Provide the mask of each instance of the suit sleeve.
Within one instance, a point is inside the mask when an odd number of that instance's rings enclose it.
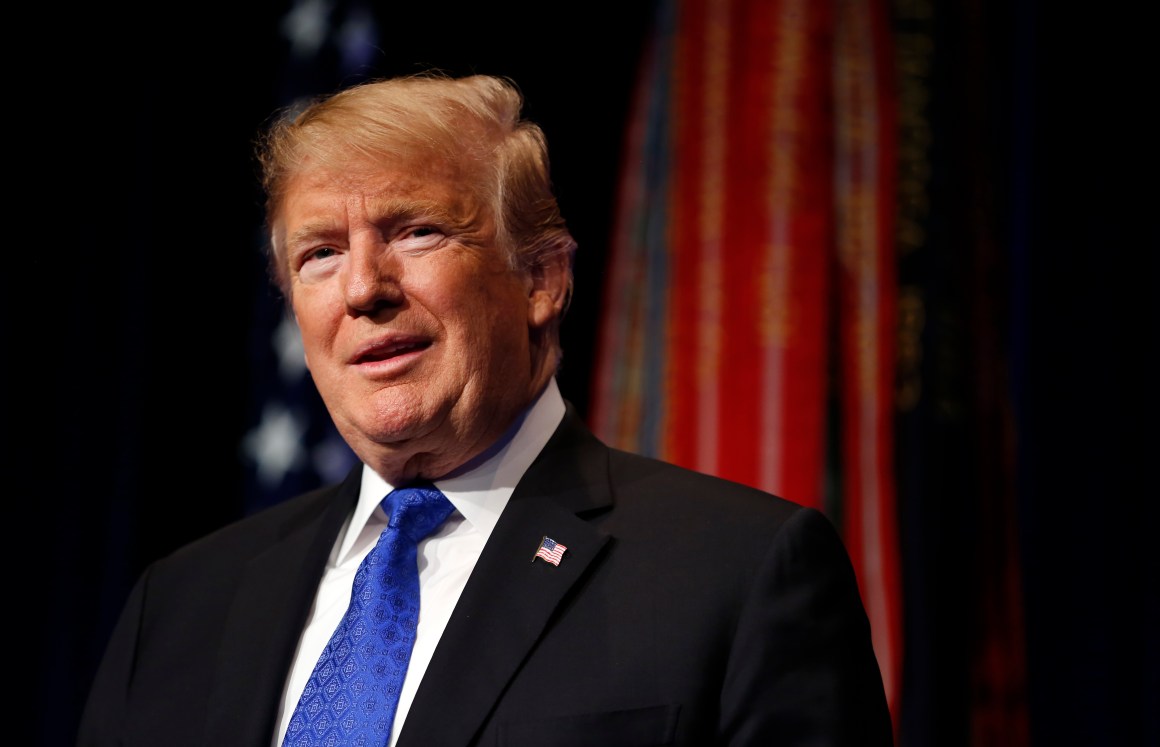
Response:
[[[893,745],[893,732],[880,671],[872,647],[870,629],[850,559],[834,527],[822,513],[806,507],[796,512],[775,536],[741,614],[729,660],[722,694],[721,743],[733,747],[776,744],[790,746]]]
[[[124,739],[122,732],[129,689],[146,581],[144,575],[134,586],[117,622],[91,686],[79,726],[77,747],[109,747],[122,744]]]

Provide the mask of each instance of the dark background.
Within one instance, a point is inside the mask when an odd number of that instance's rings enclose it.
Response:
[[[30,734],[18,744],[71,745],[85,691],[129,585],[146,563],[236,517],[245,510],[239,442],[247,426],[249,332],[256,275],[262,272],[257,233],[261,215],[249,141],[284,96],[287,49],[278,29],[283,3],[203,4],[177,9],[48,11],[22,26],[37,49],[12,63],[6,138],[15,247],[4,272],[8,523],[13,574],[10,685],[31,700]],[[1001,166],[992,185],[1006,285],[1020,288],[1020,298],[991,323],[1012,351],[1006,393],[1018,417],[1018,507],[1029,680],[1032,745],[1160,745],[1160,609],[1156,543],[1156,411],[1157,145],[1151,106],[1154,40],[1139,19],[1025,2],[938,4],[945,18],[986,15],[987,43],[943,58],[958,81],[989,75],[986,156]],[[382,55],[375,72],[388,75],[427,68],[511,75],[549,138],[561,206],[579,242],[576,301],[564,326],[563,392],[586,412],[588,379],[626,112],[651,12],[649,2],[615,4],[506,2],[501,9],[431,4],[379,8]],[[964,685],[925,716],[940,744],[967,744],[970,694]],[[970,111],[956,89],[937,92],[952,111]],[[978,216],[964,215],[944,232],[969,232]],[[967,119],[950,130],[962,136],[973,124]]]

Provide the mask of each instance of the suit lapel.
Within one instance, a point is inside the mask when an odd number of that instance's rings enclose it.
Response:
[[[287,522],[279,539],[248,563],[239,580],[218,652],[206,734],[209,744],[268,744],[274,732],[276,717],[286,677],[319,582],[337,534],[357,498],[360,471],[356,468],[340,487],[326,491],[315,504],[318,508]]]
[[[400,735],[398,747],[470,743],[524,659],[536,643],[552,615],[592,565],[597,563],[609,539],[577,514],[603,510],[612,503],[607,480],[607,450],[588,433],[570,406],[564,422],[520,483],[501,516],[476,565],[429,664]],[[544,535],[568,547],[558,567],[533,557]]]

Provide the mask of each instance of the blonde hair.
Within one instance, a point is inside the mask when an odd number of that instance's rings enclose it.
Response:
[[[309,101],[305,107],[283,110],[255,144],[265,197],[271,268],[281,292],[288,294],[288,269],[271,232],[291,179],[307,166],[349,167],[352,162],[425,155],[465,164],[475,177],[468,186],[492,208],[497,224],[497,241],[514,269],[529,272],[565,254],[568,268],[568,299],[572,289],[571,266],[576,244],[561,215],[551,183],[546,137],[539,126],[521,118],[523,97],[513,82],[498,77],[477,75],[455,78],[436,72],[370,81]]]

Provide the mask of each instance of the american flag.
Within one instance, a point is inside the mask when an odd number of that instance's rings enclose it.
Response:
[[[542,538],[539,548],[533,558],[539,557],[552,564],[558,566],[563,555],[567,547],[546,536]]]

